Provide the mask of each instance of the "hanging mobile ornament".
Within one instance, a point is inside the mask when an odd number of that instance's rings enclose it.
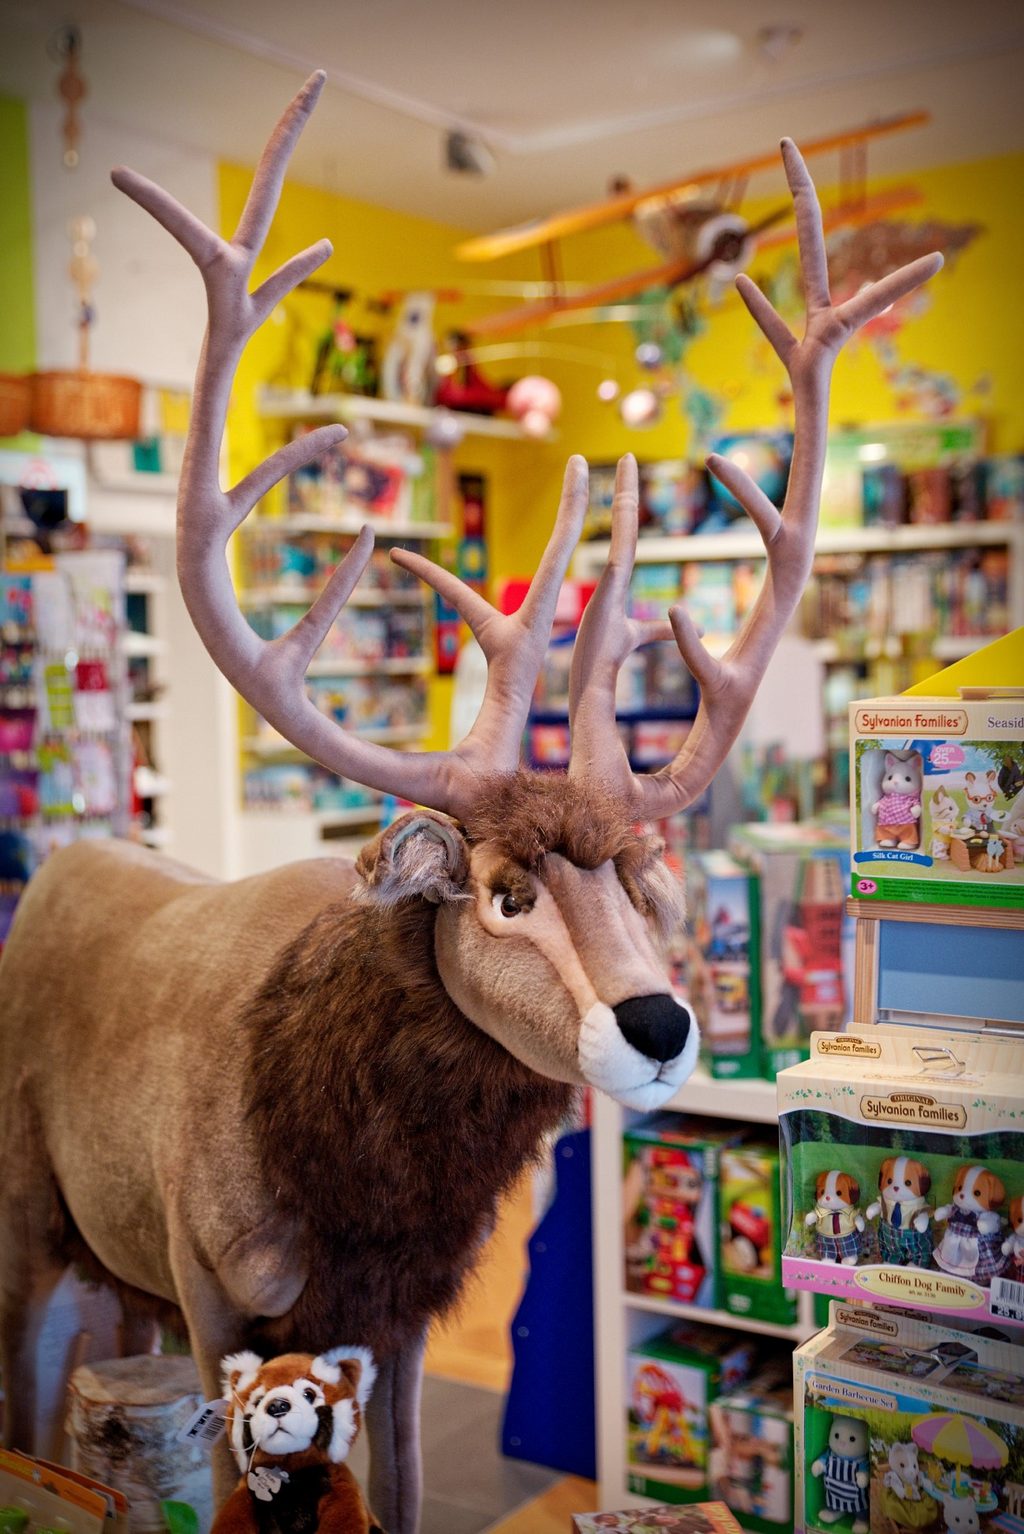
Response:
[[[81,103],[87,95],[87,87],[79,67],[81,36],[77,27],[70,25],[58,32],[53,45],[56,55],[65,60],[65,66],[58,80],[58,91],[65,104],[66,109],[61,131],[64,142],[63,163],[68,170],[77,168],[79,161],[78,145],[81,134],[81,126],[78,113]]]
[[[68,269],[77,299],[77,368],[39,372],[31,376],[30,428],[44,435],[89,440],[138,438],[142,385],[136,378],[90,371],[90,343],[96,315],[93,294],[100,269],[91,251],[97,228],[88,214],[77,214],[67,222],[72,254]],[[61,126],[63,166],[70,172],[78,171],[82,131],[79,110],[88,90],[80,69],[81,37],[78,27],[68,26],[58,31],[51,51],[63,64],[57,87],[66,109]]]

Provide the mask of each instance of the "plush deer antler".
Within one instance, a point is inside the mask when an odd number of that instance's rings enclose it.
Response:
[[[374,541],[365,527],[313,606],[286,635],[267,643],[254,634],[237,607],[226,560],[227,541],[262,495],[288,474],[346,437],[342,425],[324,427],[278,450],[229,491],[220,488],[218,463],[232,381],[243,347],[281,299],[328,259],[333,249],[325,239],[293,257],[251,293],[248,282],[273,217],[292,150],[319,96],[326,75],[318,71],[308,79],[276,125],[260,160],[238,227],[230,242],[219,238],[160,187],[124,167],[113,172],[113,183],[157,219],[194,259],[206,285],[209,319],[195,384],[193,409],[178,498],[178,574],[186,605],[209,654],[233,686],[287,740],[329,769],[364,784],[460,816],[472,806],[478,774],[515,770],[532,693],[550,634],[559,589],[580,533],[587,502],[587,467],[581,458],[570,459],[553,535],[522,609],[511,617],[501,615],[460,580],[416,554],[396,550],[395,561],[418,574],[456,608],[477,637],[488,661],[487,690],[478,718],[466,739],[449,753],[403,753],[381,747],[346,732],[316,709],[302,685],[308,665],[367,565]]]
[[[768,567],[764,585],[745,623],[721,661],[709,654],[684,608],[675,605],[666,624],[638,623],[625,615],[637,541],[638,495],[636,460],[623,458],[617,474],[610,558],[582,620],[573,658],[570,685],[572,744],[570,774],[580,778],[598,777],[630,797],[643,818],[660,818],[687,806],[704,791],[735,740],[773,652],[796,607],[811,568],[826,446],[831,371],[842,345],[860,327],[940,270],[942,258],[938,253],[915,260],[835,308],[831,302],[820,209],[812,180],[794,143],[785,138],[781,149],[794,204],[806,307],[805,335],[798,341],[757,286],[744,275],[737,279],[738,292],[790,375],[795,407],[795,444],[782,515],[739,467],[713,454],[707,466],[744,507],[764,541]],[[657,774],[634,776],[615,727],[615,681],[620,666],[638,645],[673,636],[702,693],[695,724],[676,759]]]

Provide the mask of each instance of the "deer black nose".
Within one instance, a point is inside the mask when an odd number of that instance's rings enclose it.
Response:
[[[290,1402],[286,1399],[282,1397],[275,1397],[267,1404],[266,1409],[267,1414],[275,1418],[282,1417],[290,1412],[291,1406]]]
[[[662,1062],[674,1059],[683,1050],[690,1028],[690,1013],[667,995],[657,994],[630,998],[616,1005],[613,1010],[619,1029],[628,1043],[646,1058]]]

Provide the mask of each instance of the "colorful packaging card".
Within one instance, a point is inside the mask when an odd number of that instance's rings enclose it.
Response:
[[[707,1125],[666,1111],[634,1126],[624,1135],[624,1210],[625,1284],[630,1291],[712,1308],[716,1305],[718,1286],[718,1169],[721,1150],[741,1140],[744,1131],[739,1126]]]
[[[1014,1037],[875,1026],[862,1034],[814,1035],[810,1059],[781,1073],[778,1079],[785,1231],[783,1283],[840,1297],[922,1309],[948,1317],[1024,1326],[1024,1053]]]
[[[851,704],[852,892],[861,898],[1024,909],[1024,691],[1018,696],[973,700],[915,697],[881,699]]]
[[[710,1409],[720,1394],[742,1383],[751,1373],[757,1356],[754,1342],[738,1333],[686,1322],[629,1351],[627,1358],[627,1429],[630,1490],[675,1504],[705,1501],[710,1496]]]
[[[846,1021],[852,974],[853,924],[845,913],[849,859],[845,834],[835,826],[822,823],[790,824],[757,823],[735,827],[729,838],[729,853],[757,876],[760,953],[761,1058],[762,1074],[772,1080],[779,1070],[806,1057],[810,1034],[814,1029],[840,1029]]]
[[[741,1527],[723,1503],[695,1503],[684,1507],[666,1505],[614,1512],[577,1514],[573,1517],[573,1534],[600,1534],[604,1531],[618,1531],[622,1534],[715,1534],[718,1530],[726,1534],[739,1533]]]
[[[713,1489],[743,1521],[744,1527],[770,1534],[787,1534],[793,1526],[793,1354],[787,1350],[764,1361],[747,1383],[719,1397],[710,1409],[713,1438],[711,1472]]]
[[[833,1304],[829,1327],[801,1346],[794,1355],[797,1487],[796,1530],[801,1534],[823,1534],[830,1529],[876,1534],[918,1529],[933,1534],[992,1534],[1019,1529],[1024,1493],[1020,1450],[1024,1437],[1024,1349],[1006,1342],[867,1307]]]
[[[788,1325],[796,1322],[796,1295],[782,1287],[781,1258],[783,1239],[778,1144],[745,1143],[723,1149],[719,1161],[719,1202],[721,1241],[721,1261],[719,1285],[719,1307],[737,1315]]]
[[[687,888],[690,937],[688,960],[688,990],[700,1022],[702,1050],[712,1075],[721,1079],[758,1077],[761,1073],[761,1029],[759,884],[752,872],[723,851],[699,853],[687,860]]]

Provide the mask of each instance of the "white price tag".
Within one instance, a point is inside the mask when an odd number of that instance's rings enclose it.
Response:
[[[178,1437],[181,1442],[200,1445],[207,1448],[212,1447],[225,1432],[227,1407],[227,1402],[223,1399],[214,1400],[201,1405],[180,1431]]]
[[[1000,1277],[995,1277],[991,1280],[990,1291],[990,1311],[992,1316],[1024,1323],[1024,1283]]]

